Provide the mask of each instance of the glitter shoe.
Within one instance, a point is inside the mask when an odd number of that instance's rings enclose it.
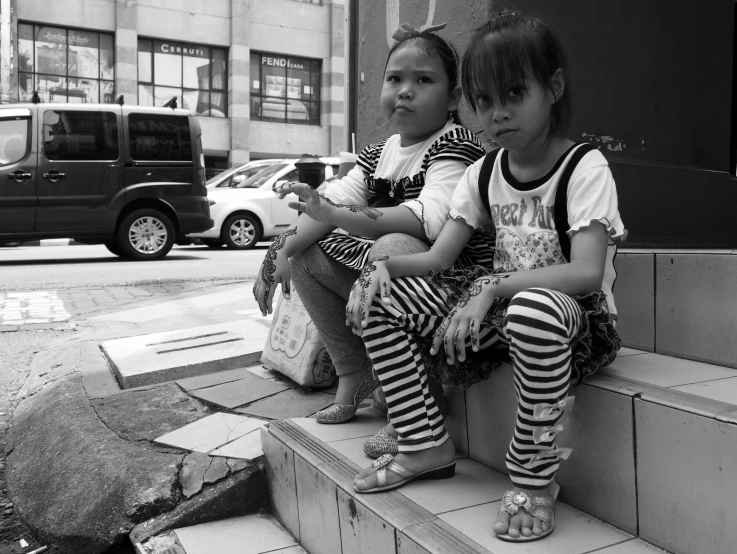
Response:
[[[389,454],[393,456],[398,454],[398,440],[387,433],[383,427],[382,429],[366,441],[363,446],[364,452],[370,457],[375,459],[387,454]]]
[[[322,424],[338,424],[346,422],[353,418],[361,402],[373,392],[379,386],[379,380],[374,377],[372,369],[370,367],[362,379],[354,396],[354,401],[353,405],[335,404],[327,408],[316,413],[316,420]]]

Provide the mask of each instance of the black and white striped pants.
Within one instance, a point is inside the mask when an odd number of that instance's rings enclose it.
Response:
[[[506,458],[511,479],[518,486],[529,488],[543,488],[552,481],[560,463],[558,455],[539,457],[542,451],[555,449],[555,431],[544,437],[533,438],[535,429],[540,436],[545,427],[554,427],[563,414],[559,410],[538,419],[533,416],[534,406],[542,404],[554,404],[566,398],[570,387],[571,351],[581,326],[581,309],[574,299],[560,292],[539,288],[534,288],[519,293],[512,298],[501,328],[482,326],[480,333],[481,350],[508,345],[514,369],[514,382],[518,404],[515,431]],[[452,307],[446,304],[447,294],[433,287],[421,278],[409,277],[392,280],[392,306],[385,306],[376,296],[370,308],[367,327],[362,337],[386,396],[391,422],[399,432],[399,452],[409,452],[432,448],[448,440],[442,417],[428,388],[427,377],[415,335],[432,336]],[[470,352],[470,338],[466,338],[466,349]],[[489,432],[494,432],[494,423],[490,422]]]

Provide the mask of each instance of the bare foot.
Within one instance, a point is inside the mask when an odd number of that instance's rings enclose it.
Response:
[[[413,473],[420,473],[450,464],[455,460],[455,447],[449,438],[442,445],[416,452],[398,454],[393,459],[396,463]],[[376,470],[371,466],[359,472],[353,482],[359,492],[371,489],[377,486]],[[386,471],[387,486],[400,481],[404,478],[391,471]]]
[[[533,535],[538,536],[549,529],[549,525],[530,515],[526,512],[520,509],[513,517],[505,511],[500,511],[495,522],[492,526],[493,531],[498,535],[508,534],[510,537],[515,538],[522,536],[528,537]],[[509,488],[516,493],[525,490],[531,497],[541,497],[554,498],[553,492],[556,485],[552,482],[546,489],[540,490],[530,490],[513,485]],[[552,516],[553,511],[552,507],[538,507],[542,512]]]

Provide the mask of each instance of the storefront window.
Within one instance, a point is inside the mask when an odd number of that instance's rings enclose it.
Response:
[[[113,101],[114,87],[114,52],[113,35],[98,32],[19,23],[18,29],[19,85],[19,101],[30,101],[34,91],[38,91],[41,100],[47,102],[108,103]]]
[[[320,86],[321,64],[319,60],[282,56],[271,54],[252,52],[250,60],[251,76],[250,90],[251,100],[251,119],[265,121],[300,124],[320,125]]]
[[[227,117],[227,51],[209,46],[148,39],[139,39],[138,56],[139,104],[147,106],[161,106],[173,97],[177,97],[177,105],[201,115],[220,117]]]

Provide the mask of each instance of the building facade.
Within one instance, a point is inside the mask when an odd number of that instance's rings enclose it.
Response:
[[[208,168],[219,169],[259,158],[294,156],[306,152],[324,155],[336,154],[348,146],[347,117],[347,63],[348,8],[344,0],[54,0],[0,0],[0,49],[0,102],[29,101],[35,90],[44,102],[113,102],[122,94],[126,103],[158,107],[176,97],[178,106],[191,110],[199,116]]]

